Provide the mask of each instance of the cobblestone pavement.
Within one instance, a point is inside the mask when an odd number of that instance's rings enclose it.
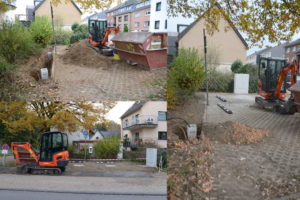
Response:
[[[149,71],[136,66],[132,66],[126,63],[118,61],[114,61],[110,58],[106,58],[111,60],[111,65],[100,68],[96,68],[89,66],[84,67],[66,63],[59,57],[64,54],[66,50],[66,46],[58,46],[57,51],[58,55],[55,60],[55,80],[58,84],[59,90],[58,94],[61,100],[67,101],[70,100],[74,101],[79,100],[99,101],[112,100],[110,101],[123,100],[157,100],[155,99],[164,100],[165,97],[160,95],[161,91],[164,87],[166,83],[166,78],[167,70],[166,68]]]
[[[204,116],[204,121],[207,125],[212,124],[222,123],[229,120],[239,122],[255,128],[262,128],[271,130],[271,134],[260,142],[255,144],[238,146],[227,144],[214,144],[214,166],[212,170],[212,174],[214,179],[213,188],[210,199],[225,199],[238,200],[247,199],[251,200],[260,199],[268,199],[268,196],[263,196],[260,186],[259,180],[286,180],[290,181],[290,174],[300,176],[300,114],[290,115],[282,115],[259,109],[255,104],[255,95],[246,95],[218,94],[218,95],[226,98],[228,102],[224,103],[215,98],[216,94],[210,94],[210,103]],[[227,114],[215,104],[220,103],[233,111],[232,115]],[[288,194],[280,198],[285,198],[290,195],[299,198],[300,193]],[[203,130],[205,134],[205,124]],[[269,197],[271,199],[276,197]]]

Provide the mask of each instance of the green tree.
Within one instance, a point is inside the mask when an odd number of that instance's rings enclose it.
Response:
[[[30,28],[31,33],[36,43],[41,45],[41,46],[45,47],[52,41],[53,35],[53,31],[52,26],[50,20],[46,17],[41,17],[37,16],[33,22],[31,23]]]
[[[120,138],[116,136],[112,136],[112,137],[105,138],[98,142],[94,145],[95,150],[95,154],[96,158],[105,159],[116,159],[118,154],[120,150]]]

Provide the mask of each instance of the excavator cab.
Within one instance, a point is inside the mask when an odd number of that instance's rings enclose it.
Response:
[[[258,86],[259,88],[259,92],[261,96],[269,98],[270,97],[275,93],[277,86],[277,84],[282,67],[286,66],[286,60],[284,59],[267,58],[259,56],[258,54],[257,59],[259,82]],[[285,94],[286,93],[287,85],[287,79],[284,79],[283,87],[282,88],[281,93]]]
[[[106,31],[107,25],[107,21],[99,20],[95,20],[89,19],[88,24],[89,34],[90,44],[94,46],[99,46],[99,45],[104,38]]]
[[[23,142],[15,142],[10,145],[13,151],[16,161],[18,172],[22,173],[43,174],[61,174],[66,168],[68,164],[69,160],[69,154],[67,150],[68,146],[68,138],[66,133],[58,132],[46,132],[41,134],[41,138],[40,151],[39,153],[35,152],[30,143]]]

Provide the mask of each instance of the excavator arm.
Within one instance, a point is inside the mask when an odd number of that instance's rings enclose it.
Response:
[[[280,96],[283,83],[289,71],[290,73],[291,71],[291,75],[290,80],[291,86],[295,84],[296,80],[296,77],[298,73],[298,62],[296,60],[292,62],[292,63],[281,68],[281,70],[279,74],[279,78],[278,81],[274,95],[274,96],[278,97]]]

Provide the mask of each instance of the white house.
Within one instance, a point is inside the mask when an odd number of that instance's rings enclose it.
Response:
[[[150,23],[150,27],[149,31],[152,32],[167,32],[169,36],[176,36],[188,26],[195,21],[195,18],[188,18],[181,16],[183,15],[179,15],[176,17],[168,17],[168,5],[167,0],[151,0],[151,10]]]
[[[127,137],[131,144],[137,145],[146,144],[152,144],[156,145],[161,148],[167,148],[167,103],[163,101],[151,101],[147,102],[137,102],[131,107],[121,116],[122,124],[122,128],[121,135],[122,139]]]

